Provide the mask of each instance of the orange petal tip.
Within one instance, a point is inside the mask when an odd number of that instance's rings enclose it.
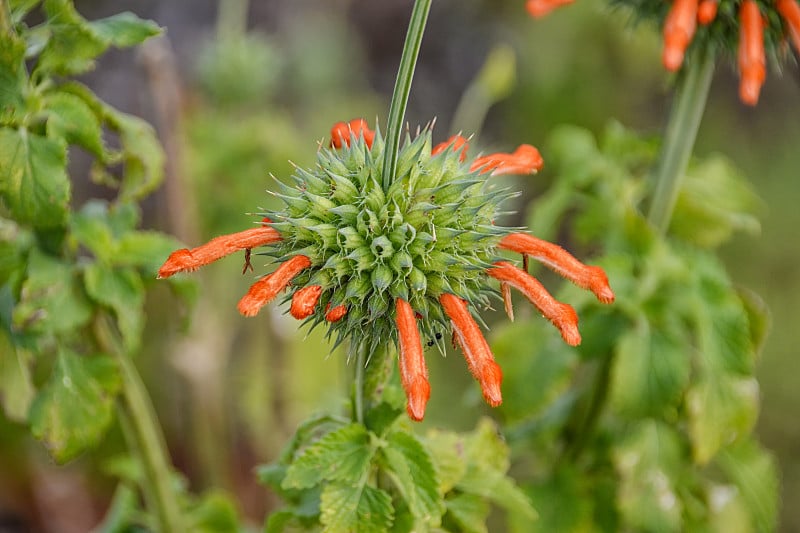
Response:
[[[501,384],[502,382],[502,371],[499,365],[494,361],[486,361],[480,372],[480,382],[484,397],[486,401],[490,406],[495,407],[499,406],[502,402]]]
[[[412,420],[419,421],[423,420],[427,402],[430,396],[430,384],[424,377],[418,376],[411,383],[407,392],[407,411],[409,416]]]

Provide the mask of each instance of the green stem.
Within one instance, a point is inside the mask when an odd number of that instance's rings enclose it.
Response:
[[[710,45],[696,50],[693,57],[688,58],[684,74],[680,80],[666,130],[658,165],[654,174],[656,187],[647,220],[663,235],[668,229],[682,179],[692,152],[698,130],[705,106],[714,70],[714,51]]]
[[[107,318],[98,321],[98,339],[103,347],[114,357],[120,369],[122,380],[122,401],[120,405],[123,419],[128,421],[133,442],[132,446],[139,454],[145,473],[145,481],[142,488],[149,505],[154,508],[158,522],[157,530],[166,533],[185,531],[176,494],[172,487],[171,474],[172,470],[163,436],[145,386],[134,365],[122,346]]]
[[[384,189],[388,189],[394,179],[396,171],[401,132],[414,72],[432,0],[416,0],[413,9],[408,29],[395,85],[391,101],[386,136],[382,181]]]
[[[368,344],[364,341],[358,349],[355,372],[354,389],[354,406],[356,422],[363,425],[365,418],[364,402],[366,381],[365,379],[366,357],[368,349]]]
[[[0,0],[0,33],[4,34],[9,35],[13,33],[13,27],[11,21],[10,12],[8,6],[7,0]]]

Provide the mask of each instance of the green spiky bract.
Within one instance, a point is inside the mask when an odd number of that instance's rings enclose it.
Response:
[[[394,299],[405,298],[420,317],[421,334],[429,342],[433,339],[443,349],[442,332],[449,330],[449,323],[437,300],[444,293],[452,293],[468,301],[473,307],[486,307],[494,290],[488,286],[485,270],[497,259],[496,246],[500,238],[513,230],[493,224],[501,203],[514,194],[498,189],[459,159],[463,152],[450,149],[431,157],[431,133],[426,129],[413,140],[408,135],[398,157],[397,173],[386,189],[381,185],[384,141],[378,131],[370,150],[362,137],[352,139],[350,147],[319,150],[316,169],[295,169],[294,188],[280,183],[278,195],[286,205],[282,211],[264,213],[283,237],[267,253],[282,261],[296,255],[307,255],[313,264],[292,281],[293,288],[319,284],[324,290],[314,313],[306,320],[314,325],[325,322],[326,308],[344,304],[348,310],[344,318],[328,326],[338,344],[349,337],[352,355],[359,346],[366,346],[370,354],[382,343],[396,341]]]

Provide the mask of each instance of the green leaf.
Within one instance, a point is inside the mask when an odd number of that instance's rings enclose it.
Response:
[[[430,430],[425,437],[425,444],[436,472],[436,476],[439,481],[439,493],[444,494],[450,492],[463,477],[466,471],[466,460],[464,452],[463,437],[455,433],[448,431]]]
[[[464,492],[481,496],[506,509],[509,513],[521,515],[533,520],[537,515],[527,496],[506,473],[510,464],[508,447],[500,438],[494,423],[488,419],[482,419],[474,432],[469,435],[465,443],[465,450],[467,469],[461,480],[457,483],[456,488]]]
[[[659,414],[675,410],[689,381],[691,365],[688,347],[680,339],[674,327],[653,327],[642,316],[633,327],[619,339],[613,361],[612,374],[611,404],[621,413],[634,417]]]
[[[772,324],[772,318],[769,309],[764,301],[759,295],[752,291],[741,287],[737,287],[737,294],[742,303],[745,312],[747,316],[747,321],[749,325],[750,342],[753,348],[754,355],[757,356],[761,353]]]
[[[682,239],[702,247],[715,247],[729,240],[734,231],[740,230],[750,233],[758,233],[760,226],[755,214],[762,203],[748,183],[728,159],[720,155],[711,155],[690,169],[682,183],[670,225],[670,233]]]
[[[319,484],[323,481],[339,481],[352,484],[363,483],[366,478],[374,451],[368,432],[362,425],[354,423],[329,433],[310,446],[290,465],[282,484],[282,488],[309,488]]]
[[[110,263],[114,256],[116,245],[108,220],[106,205],[99,202],[88,202],[79,212],[72,215],[69,226],[70,236],[87,249],[99,260],[105,263]]]
[[[34,436],[43,441],[54,458],[60,463],[67,462],[86,449],[98,443],[113,419],[114,397],[120,386],[120,379],[115,363],[106,356],[85,357],[63,350],[58,355],[53,374],[32,405],[30,415],[31,430]]]
[[[154,21],[142,19],[130,12],[124,12],[102,19],[93,21],[89,23],[91,27],[98,36],[105,41],[117,47],[130,47],[141,43],[150,37],[157,35],[161,32],[161,28]]]
[[[390,529],[394,518],[394,512],[390,495],[383,490],[364,485],[354,486],[341,483],[329,483],[323,491],[321,498],[321,522],[326,533],[384,533]]]
[[[75,9],[71,1],[67,0],[45,0],[44,6],[48,19],[47,26],[52,33],[39,58],[36,68],[37,72],[53,73],[61,75],[73,75],[86,72],[94,67],[94,59],[105,51],[109,45],[88,23]]]
[[[188,516],[191,526],[191,531],[199,533],[238,533],[240,530],[236,508],[234,503],[227,494],[217,490],[213,490],[204,494],[196,506],[189,511]]]
[[[0,286],[4,285],[12,279],[16,280],[24,271],[25,263],[25,254],[31,243],[31,236],[13,222],[4,219],[0,219]]]
[[[753,441],[742,441],[723,450],[719,455],[716,462],[731,482],[736,485],[748,510],[753,528],[758,531],[775,531],[778,514],[778,498],[779,490],[778,475],[775,463],[771,455],[760,448],[758,444]]]
[[[735,485],[711,485],[708,489],[707,498],[709,502],[709,523],[711,531],[723,533],[753,533],[755,530],[751,520],[748,507],[741,493]]]
[[[100,159],[105,159],[106,155],[103,144],[100,121],[91,108],[79,97],[68,92],[54,91],[45,96],[43,104],[48,114],[47,125],[47,136],[55,140],[63,139],[66,143],[80,145]]]
[[[633,426],[614,448],[614,462],[620,478],[620,483],[617,495],[618,505],[628,529],[657,532],[680,531],[682,526],[682,506],[676,490],[676,483],[679,478],[682,459],[680,438],[674,430],[659,422],[652,420],[645,420]]]
[[[9,4],[12,16],[12,20],[16,22],[20,21],[23,17],[37,5],[42,0],[10,0]]]
[[[153,191],[160,183],[164,174],[164,168],[165,154],[151,125],[138,117],[123,113],[106,106],[104,110],[106,119],[111,128],[118,132],[122,149],[122,155],[125,166],[125,170],[120,197],[122,201],[139,199]]]
[[[84,280],[87,293],[95,301],[112,309],[116,316],[119,329],[122,335],[123,343],[129,352],[134,352],[139,346],[144,323],[143,307],[144,303],[144,289],[141,278],[135,271],[128,269],[120,269],[110,268],[99,263],[92,263],[84,270]]]
[[[474,494],[457,494],[451,497],[448,497],[445,501],[448,518],[453,520],[460,527],[460,531],[467,533],[488,533],[488,529],[486,525],[486,521],[489,515],[490,508],[486,500]]]
[[[9,124],[18,122],[24,114],[25,94],[27,79],[24,63],[25,47],[25,42],[13,33],[4,32],[0,37],[0,124]]]
[[[53,334],[71,332],[85,325],[91,317],[92,308],[84,293],[73,265],[58,260],[34,249],[29,253],[28,275],[22,287],[21,298],[13,313],[13,323],[15,327],[35,333]]]
[[[438,526],[444,509],[442,499],[438,491],[438,481],[428,453],[419,441],[412,434],[396,431],[388,434],[386,446],[380,450],[385,460],[386,471],[404,498],[416,522],[421,522],[430,526]]]
[[[17,422],[23,422],[27,421],[29,409],[36,392],[31,378],[29,365],[33,355],[26,349],[20,346],[15,346],[8,332],[4,327],[0,327],[0,402],[7,417]]]
[[[70,183],[65,171],[66,163],[66,147],[64,143],[33,134],[23,129],[19,131],[0,127],[0,192],[16,221],[42,228],[60,226],[65,223],[70,195]]]
[[[592,509],[592,495],[585,475],[577,469],[570,466],[564,465],[557,469],[551,477],[530,488],[528,492],[537,509],[539,516],[537,521],[516,519],[511,530],[521,533],[553,532],[574,533],[590,531],[593,522]],[[563,512],[566,508],[570,512]]]
[[[688,390],[686,400],[689,422],[689,433],[692,444],[692,450],[695,462],[705,464],[713,458],[720,448],[745,436],[751,431],[757,419],[759,400],[759,390],[757,381],[753,377],[747,378],[722,374],[708,374],[693,384]]]

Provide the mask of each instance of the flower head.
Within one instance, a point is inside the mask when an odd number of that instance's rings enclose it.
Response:
[[[266,246],[264,253],[276,258],[280,266],[254,283],[238,305],[239,312],[250,317],[287,289],[291,316],[314,324],[325,323],[338,344],[348,338],[352,349],[364,347],[372,352],[385,341],[398,344],[401,382],[408,398],[407,410],[411,419],[422,420],[430,392],[422,338],[444,350],[444,333],[451,331],[455,345],[459,346],[489,405],[500,405],[502,373],[472,313],[489,306],[491,297],[499,295],[490,278],[497,279],[510,314],[509,288],[517,288],[560,330],[564,340],[573,346],[581,342],[574,308],[555,300],[535,278],[498,255],[500,249],[531,256],[578,285],[593,291],[601,302],[610,303],[614,297],[602,268],[584,265],[560,247],[496,224],[502,202],[512,194],[493,183],[489,176],[508,173],[529,174],[538,171],[544,163],[536,148],[524,144],[512,153],[492,154],[467,162],[468,142],[458,135],[432,149],[431,132],[426,130],[412,140],[409,136],[399,154],[397,174],[388,187],[382,185],[383,138],[361,119],[333,126],[331,149],[320,149],[316,169],[296,169],[294,186],[281,185],[276,195],[284,201],[283,210],[266,213],[262,227],[217,238],[198,248],[173,252],[160,271],[161,277],[197,268],[232,252]]]
[[[620,0],[629,4],[640,16],[656,18],[662,26],[663,40],[662,62],[669,71],[677,71],[682,66],[687,48],[694,43],[702,42],[707,46],[713,46],[736,58],[740,75],[740,100],[749,105],[756,105],[766,74],[766,56],[783,57],[787,56],[785,43],[787,36],[800,54],[800,4],[795,0]],[[555,8],[572,2],[572,0],[527,0],[526,7],[531,16],[538,18],[546,15]]]

